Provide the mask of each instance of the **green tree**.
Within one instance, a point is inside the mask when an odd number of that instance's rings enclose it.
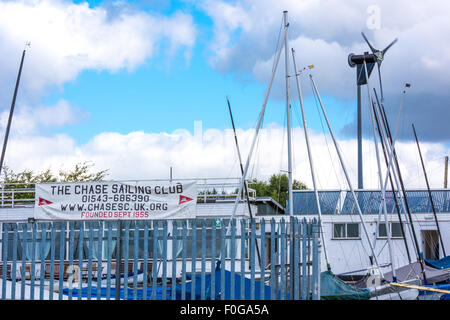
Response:
[[[103,180],[107,175],[107,170],[103,170],[96,172],[90,172],[95,163],[89,162],[84,162],[80,163],[77,163],[73,169],[68,171],[59,170],[58,175],[54,175],[50,169],[36,173],[31,170],[26,169],[21,172],[16,173],[8,167],[4,166],[2,171],[3,193],[4,204],[11,204],[13,196],[12,189],[21,191],[14,193],[14,200],[27,199],[29,200],[34,199],[35,194],[34,193],[35,183],[60,182],[98,181]]]
[[[264,181],[259,181],[255,179],[249,182],[249,187],[255,190],[257,196],[270,196],[285,208],[288,197],[288,192],[289,180],[287,174],[274,174],[270,177],[268,182]],[[293,190],[302,190],[307,189],[307,185],[302,182],[294,179],[293,184]]]

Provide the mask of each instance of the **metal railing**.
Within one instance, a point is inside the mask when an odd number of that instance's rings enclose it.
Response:
[[[1,280],[1,299],[46,300],[98,299],[165,300],[277,300],[292,299],[297,300],[320,299],[320,272],[319,225],[315,219],[310,221],[295,218],[266,221],[262,219],[223,220],[217,219],[205,220],[123,221],[123,230],[118,221],[3,223],[2,228],[0,276]],[[263,254],[258,258],[255,249],[257,245]],[[230,233],[226,233],[228,221],[231,221]],[[122,244],[121,249],[115,248],[119,239]],[[120,264],[122,271],[119,276],[116,272]],[[118,256],[124,259],[118,262]],[[117,255],[119,249],[123,254]]]
[[[175,183],[179,181],[197,181],[197,203],[205,203],[213,201],[221,201],[234,200],[237,195],[237,189],[239,188],[240,178],[196,178],[192,179],[183,179],[171,180]],[[0,208],[34,207],[35,201],[35,183],[0,183]],[[158,180],[126,180],[118,181],[116,182],[131,183],[135,183],[138,181],[169,182],[169,180]],[[251,201],[256,199],[256,190],[249,188],[249,197]]]

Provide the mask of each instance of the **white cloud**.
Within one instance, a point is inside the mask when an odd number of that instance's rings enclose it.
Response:
[[[442,36],[450,32],[450,5],[449,1],[414,2],[402,0],[397,1],[379,0],[355,0],[345,1],[333,0],[271,1],[267,0],[255,1],[247,0],[230,3],[222,1],[205,0],[199,5],[214,21],[215,35],[210,47],[215,53],[211,61],[212,65],[221,72],[251,72],[259,82],[267,83],[271,72],[277,37],[281,22],[283,10],[288,10],[290,26],[290,40],[298,55],[298,63],[301,67],[312,64],[316,66],[314,72],[318,78],[323,80],[323,89],[326,93],[345,98],[354,97],[355,71],[348,66],[347,57],[349,53],[359,54],[369,50],[359,32],[364,31],[376,48],[383,49],[396,37],[400,39],[388,53],[382,67],[386,93],[398,94],[405,82],[412,82],[415,92],[441,94],[450,84],[450,78],[446,75],[450,65],[450,44]],[[367,20],[371,17],[366,8],[374,4],[380,8],[381,29],[377,30],[367,30]],[[377,81],[376,74],[372,81]]]
[[[240,171],[232,130],[223,130],[212,129],[204,131],[202,140],[188,132],[179,130],[175,133],[156,133],[134,132],[127,134],[108,132],[97,135],[86,144],[80,145],[67,135],[57,135],[46,137],[35,135],[16,135],[9,143],[5,163],[17,172],[26,168],[38,171],[50,168],[56,171],[61,168],[69,169],[79,162],[86,161],[93,161],[97,170],[109,169],[109,178],[118,180],[141,179],[167,179],[172,165],[175,178],[222,178],[239,177]],[[250,166],[249,177],[267,179],[271,174],[283,172],[287,169],[286,144],[286,131],[277,125],[269,125],[262,130],[253,159]],[[330,136],[311,132],[311,144],[320,188],[326,189],[337,188],[346,188],[346,183]],[[408,188],[426,188],[415,143],[398,142],[397,148],[405,183]],[[429,177],[432,187],[441,188],[443,183],[444,157],[450,150],[441,144],[422,143],[421,147],[425,158]],[[294,178],[305,182],[312,188],[309,165],[302,128],[296,127],[293,132],[294,168]],[[378,188],[377,167],[374,148],[372,141],[364,140],[364,166],[365,188]],[[355,187],[357,179],[356,140],[344,140],[339,142],[344,155],[349,174]],[[242,155],[245,162],[254,133],[253,129],[244,130],[238,129],[238,134]]]
[[[60,99],[55,105],[49,106],[42,105],[38,106],[20,105],[15,111],[13,116],[12,133],[20,135],[40,134],[40,129],[51,128],[58,128],[63,126],[76,124],[84,120],[89,117],[89,113],[75,106],[70,105],[67,101]],[[10,110],[5,110],[0,115],[0,127],[3,132],[6,127]]]
[[[82,70],[105,70],[113,72],[123,68],[131,70],[144,63],[146,59],[154,57],[160,49],[163,41],[167,42],[167,52],[173,54],[176,50],[183,49],[188,59],[196,39],[196,29],[190,15],[179,12],[167,17],[148,14],[143,12],[121,9],[119,2],[113,15],[104,7],[90,8],[86,2],[77,4],[62,0],[0,1],[0,53],[2,57],[0,64],[3,75],[0,79],[0,85],[12,82],[16,75],[20,55],[26,41],[32,42],[25,61],[22,85],[25,95],[40,95],[43,90],[55,85],[59,86],[74,79]]]

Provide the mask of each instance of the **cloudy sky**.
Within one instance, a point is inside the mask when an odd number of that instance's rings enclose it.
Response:
[[[360,34],[364,32],[376,48],[384,49],[394,38],[399,40],[388,52],[381,68],[387,113],[394,127],[405,83],[412,83],[405,96],[404,111],[400,117],[398,150],[406,185],[410,187],[426,187],[411,128],[413,122],[419,135],[432,187],[443,187],[444,159],[449,153],[450,137],[449,122],[450,46],[446,35],[450,33],[450,5],[449,1],[322,0],[194,1],[146,0],[134,1],[2,0],[0,7],[0,130],[4,134],[21,55],[27,41],[32,43],[27,49],[5,164],[17,171],[69,168],[80,161],[93,161],[97,170],[109,169],[109,179],[141,179],[166,178],[172,165],[175,177],[238,177],[239,166],[225,97],[230,97],[244,160],[247,155],[272,69],[280,35],[283,10],[288,10],[290,46],[295,49],[298,69],[313,64],[311,72],[318,86],[334,131],[339,139],[351,177],[356,185],[356,70],[348,66],[348,53],[360,54],[369,49]],[[263,128],[251,166],[251,177],[262,179],[287,169],[287,157],[284,59],[282,54],[267,108]],[[345,182],[332,142],[312,92],[307,71],[300,75],[304,96],[306,113],[321,188],[346,188]],[[290,78],[294,155],[294,177],[312,186],[294,77]],[[378,188],[377,167],[368,102],[367,88],[363,86],[364,169],[365,187]],[[378,76],[375,70],[369,85],[378,89]],[[294,71],[289,60],[291,76]]]

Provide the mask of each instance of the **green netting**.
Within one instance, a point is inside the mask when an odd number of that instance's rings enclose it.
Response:
[[[321,292],[321,300],[365,300],[370,298],[370,292],[366,290],[359,289],[345,282],[338,278],[329,271],[321,272],[321,284],[320,288]]]

